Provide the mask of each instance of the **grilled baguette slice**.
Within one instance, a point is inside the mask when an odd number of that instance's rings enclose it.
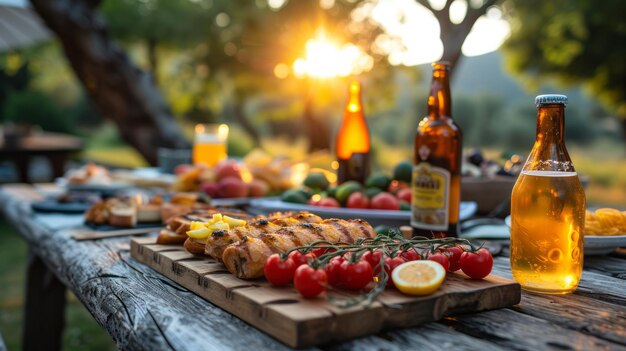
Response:
[[[273,233],[283,228],[301,223],[317,223],[322,221],[322,217],[306,212],[302,212],[296,213],[289,212],[285,213],[277,213],[270,215],[269,219],[262,219],[251,222],[244,226],[238,227],[223,231],[215,231],[208,237],[204,251],[205,253],[218,261],[222,261],[222,256],[224,251],[227,246],[238,241],[245,236],[252,237],[257,237],[261,235]]]
[[[307,245],[320,240],[325,240],[333,244],[344,243],[353,243],[358,239],[375,237],[376,233],[369,223],[359,219],[346,220],[338,219],[329,219],[318,223],[306,223],[289,226],[269,234],[262,234],[257,237],[244,237],[238,242],[230,245],[224,250],[222,259],[229,272],[242,279],[251,279],[263,276],[263,267],[267,258],[274,253],[284,253],[295,247]]]

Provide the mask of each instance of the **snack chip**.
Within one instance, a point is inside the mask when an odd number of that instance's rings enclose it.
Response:
[[[626,211],[620,211],[616,209],[608,208],[601,208],[595,211],[595,213],[588,211],[586,213],[584,235],[599,235],[603,236],[620,235],[626,234]]]

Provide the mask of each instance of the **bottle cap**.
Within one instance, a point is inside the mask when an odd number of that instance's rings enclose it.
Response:
[[[536,96],[535,101],[536,106],[538,106],[546,104],[562,104],[566,105],[568,101],[568,100],[567,96],[559,94],[546,94],[544,95],[540,95]]]

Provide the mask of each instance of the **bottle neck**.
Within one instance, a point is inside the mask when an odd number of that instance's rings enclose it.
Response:
[[[360,85],[357,83],[352,83],[350,87],[348,99],[345,110],[345,117],[352,116],[363,116],[362,107],[362,103]]]
[[[564,104],[546,104],[538,107],[536,133],[536,142],[545,144],[564,143]]]
[[[451,109],[451,97],[448,71],[445,69],[435,69],[433,72],[433,74],[430,93],[428,99],[428,114],[431,119],[437,119],[445,117],[452,118]]]

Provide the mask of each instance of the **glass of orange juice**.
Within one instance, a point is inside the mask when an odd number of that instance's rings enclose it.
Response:
[[[195,135],[193,149],[193,163],[196,165],[203,164],[209,166],[215,166],[221,161],[227,159],[227,141],[229,130],[228,124],[197,124],[195,127]]]

